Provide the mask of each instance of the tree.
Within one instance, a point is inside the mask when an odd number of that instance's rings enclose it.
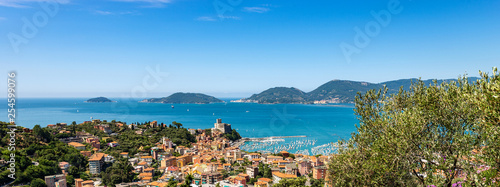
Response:
[[[179,186],[182,187],[189,187],[190,185],[191,183],[192,185],[192,181],[194,178],[193,176],[189,174],[189,175],[186,176],[185,179],[184,183]]]
[[[168,182],[168,187],[177,187],[177,182],[175,181],[173,177],[171,177]]]
[[[175,121],[173,121],[172,124],[178,128],[181,128],[182,126],[182,124]]]
[[[297,177],[299,178],[289,179],[284,179],[280,180],[278,184],[273,185],[273,187],[301,187],[305,186],[307,179],[303,177]]]
[[[492,185],[491,180],[500,176],[496,169],[489,169],[481,173],[476,166],[481,158],[491,166],[498,167],[499,157],[499,106],[499,78],[496,68],[492,76],[482,74],[482,79],[472,84],[464,77],[452,82],[434,83],[427,86],[421,80],[413,84],[408,91],[401,88],[397,94],[387,95],[387,88],[378,91],[372,90],[363,95],[358,94],[355,100],[355,112],[360,122],[356,127],[358,131],[347,141],[339,141],[340,148],[338,155],[330,160],[331,183],[335,186],[451,186],[458,183],[475,186]],[[475,155],[472,150],[484,150],[486,154],[482,157]],[[458,171],[464,174],[467,178],[459,178]]]
[[[44,180],[43,180],[39,178],[36,178],[32,180],[30,184],[30,187],[47,187],[47,186]]]
[[[325,183],[326,182],[322,179],[318,179],[310,178],[310,181],[311,187],[323,187]]]

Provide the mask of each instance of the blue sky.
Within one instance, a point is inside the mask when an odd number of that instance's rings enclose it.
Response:
[[[490,72],[492,67],[500,65],[500,1],[488,0],[449,0],[441,1],[419,0],[349,1],[327,0],[322,1],[286,0],[58,0],[56,11],[48,11],[43,8],[55,4],[56,0],[1,0],[0,5],[0,63],[2,72],[16,71],[18,84],[17,90],[19,97],[92,97],[96,96],[119,97],[154,97],[167,96],[174,92],[201,92],[220,97],[247,97],[271,87],[280,86],[295,87],[307,92],[330,80],[337,79],[377,82],[407,78],[455,78],[465,73],[476,77],[479,70]],[[378,23],[379,29],[371,27],[368,45],[359,46],[353,41],[357,38],[356,27],[366,32],[365,27]],[[389,12],[391,18],[385,26],[372,15],[372,10],[376,13]],[[158,81],[148,73],[147,67],[169,74]],[[346,56],[341,47],[342,43],[356,47],[358,52]],[[38,32],[22,29],[32,23]],[[399,12],[391,14],[389,7],[397,7]],[[0,87],[7,88],[6,81],[0,81]],[[53,5],[48,10],[55,10]]]

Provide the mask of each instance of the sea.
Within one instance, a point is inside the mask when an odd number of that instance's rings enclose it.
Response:
[[[236,103],[228,102],[234,98],[223,99],[226,103],[198,104],[176,104],[142,103],[137,99],[109,98],[117,102],[107,103],[86,103],[87,98],[17,98],[16,103],[16,124],[23,127],[32,128],[37,124],[43,127],[49,124],[64,123],[70,124],[74,121],[80,123],[93,119],[122,121],[128,124],[155,120],[159,123],[169,124],[175,121],[183,124],[185,128],[203,129],[212,128],[219,117],[223,123],[231,124],[232,128],[237,130],[242,137],[254,138],[273,137],[281,137],[265,142],[248,142],[240,148],[250,151],[277,152],[284,150],[293,153],[300,153],[313,155],[320,154],[330,154],[335,152],[337,147],[332,144],[342,139],[347,140],[356,131],[355,124],[359,123],[353,111],[354,104],[309,105],[303,104],[272,104]],[[0,121],[8,121],[7,112],[8,107],[7,99],[1,99],[0,104]],[[281,136],[301,136],[292,138],[285,138]]]

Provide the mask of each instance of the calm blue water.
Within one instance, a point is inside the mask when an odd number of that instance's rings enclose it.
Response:
[[[186,128],[211,128],[217,118],[222,118],[223,122],[228,123],[244,137],[260,137],[305,135],[310,139],[317,140],[316,146],[332,142],[336,142],[339,138],[348,139],[351,133],[355,131],[355,124],[358,123],[353,113],[353,105],[349,104],[335,105],[312,105],[290,104],[269,104],[235,103],[199,104],[175,104],[173,110],[170,104],[144,103],[139,103],[135,100],[123,99],[111,99],[119,102],[111,103],[85,103],[83,98],[60,99],[46,99],[22,98],[17,100],[17,113],[16,120],[18,125],[30,128],[37,124],[44,126],[61,122],[69,124],[73,121],[80,123],[91,119],[116,120],[131,123],[157,120],[160,124],[161,122],[169,124],[173,121],[181,122]],[[0,121],[7,121],[7,101],[3,98],[0,102]]]

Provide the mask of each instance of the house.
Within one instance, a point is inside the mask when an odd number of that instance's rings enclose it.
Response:
[[[150,122],[150,127],[153,128],[157,127],[157,121],[154,121]]]
[[[298,168],[296,164],[294,163],[289,163],[291,164],[286,164],[285,167],[285,173],[288,174],[297,175],[298,172]]]
[[[204,174],[203,172],[201,176],[202,184],[214,184],[220,181],[222,181],[222,175],[218,172],[205,172]]]
[[[92,155],[91,151],[80,151],[81,154],[86,157],[90,157]]]
[[[49,128],[57,128],[57,126],[53,124],[50,124],[46,126]]]
[[[245,178],[245,180],[249,181],[250,180],[250,176],[249,175],[244,173],[241,173],[237,175],[240,177]]]
[[[110,129],[109,125],[105,125],[99,124],[100,125],[95,125],[94,128],[97,129],[98,129],[108,134],[112,133],[111,129]]]
[[[129,152],[124,152],[120,153],[120,157],[121,156],[124,158],[129,158],[128,153]]]
[[[153,177],[153,173],[148,173],[142,172],[144,173],[140,173],[138,176],[139,179],[143,179],[149,177]]]
[[[154,168],[147,168],[142,171],[145,173],[151,173],[153,178],[154,176]]]
[[[187,147],[183,146],[178,146],[175,148],[175,152],[179,153],[180,155],[184,155],[188,149]]]
[[[105,155],[104,160],[105,158],[105,162],[114,162],[114,157],[110,155]]]
[[[268,187],[268,183],[260,181],[258,181],[254,183],[254,187]]]
[[[280,153],[283,157],[287,158],[285,157],[289,157],[289,153],[286,151],[281,151]]]
[[[237,161],[237,163],[242,164],[244,163],[244,159],[242,158],[238,158]]]
[[[278,184],[280,180],[285,179],[290,179],[297,178],[297,176],[296,175],[292,175],[279,172],[274,172],[272,173],[273,179],[273,183]]]
[[[94,187],[94,182],[92,180],[89,180],[82,182],[83,187]]]
[[[91,145],[92,145],[92,147],[100,149],[100,142],[98,138],[90,137],[92,138],[86,138],[85,142]]]
[[[161,141],[164,146],[165,144],[165,148],[164,148],[165,150],[173,147],[173,142],[168,138],[164,137],[163,136]]]
[[[241,185],[246,186],[246,184],[247,180],[245,178],[238,176],[234,178],[234,183],[237,185]]]
[[[68,145],[73,147],[79,150],[85,150],[85,145],[82,144],[77,142],[69,142]]]
[[[119,143],[115,141],[108,143],[108,146],[112,147],[116,147],[119,146]]]
[[[325,179],[327,169],[326,166],[317,166],[313,168],[313,178],[316,179]]]
[[[67,187],[66,176],[64,174],[61,174],[57,175],[45,176],[45,182],[47,186],[48,187]]]
[[[255,159],[252,159],[252,165],[257,165],[261,163],[261,159],[259,158]]]
[[[59,162],[59,166],[61,169],[62,170],[66,171],[67,173],[69,166],[70,168],[70,164],[67,162]]]
[[[306,161],[302,161],[298,163],[298,169],[301,176],[304,176],[310,173],[310,170],[312,167],[310,163],[311,162]]]
[[[259,172],[258,167],[254,166],[250,166],[246,168],[246,174],[251,178],[256,178],[256,176],[257,176]]]
[[[283,159],[283,157],[279,156],[267,156],[267,161],[266,159],[267,164],[273,164],[273,162],[278,161],[284,160]]]
[[[231,164],[227,163],[225,164],[223,164],[223,166],[224,170],[229,171],[231,168]]]
[[[91,174],[99,174],[104,163],[105,158],[104,160],[105,154],[103,153],[96,153],[90,157],[89,160],[89,169]]]
[[[59,142],[60,141],[64,143],[68,143],[73,142],[81,143],[83,142],[82,138],[77,136],[78,137],[71,137],[63,138],[59,138]]]
[[[267,184],[264,186],[261,187],[270,187],[272,182],[272,179],[266,178],[259,178],[257,182],[261,182],[261,184]],[[254,186],[257,187],[259,186]]]
[[[179,168],[175,166],[168,166],[166,170],[167,174],[175,174],[179,172]]]
[[[176,166],[177,164],[176,158],[174,157],[168,157],[161,160],[161,167],[163,167]]]
[[[75,180],[75,187],[83,187],[83,179],[78,178],[73,180]]]
[[[147,163],[149,164],[147,165],[151,165],[153,161],[153,157],[151,156],[141,156],[140,159],[141,157],[141,161],[143,161]]]
[[[189,132],[194,135],[195,133],[196,135],[196,129],[188,129]]]

